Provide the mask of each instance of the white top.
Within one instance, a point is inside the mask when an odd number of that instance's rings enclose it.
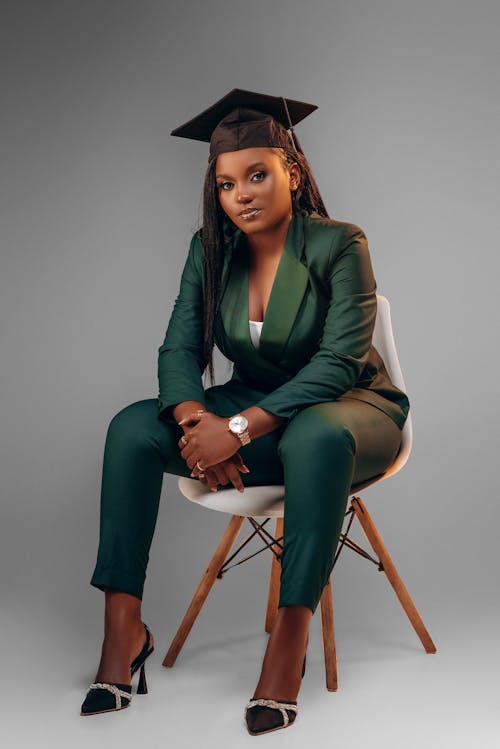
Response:
[[[259,348],[260,336],[263,324],[263,321],[257,321],[249,320],[249,324],[250,332],[251,339],[254,346],[257,350]]]

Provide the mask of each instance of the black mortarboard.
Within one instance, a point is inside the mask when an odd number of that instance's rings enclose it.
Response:
[[[271,147],[281,145],[282,140],[278,141],[275,120],[289,130],[293,146],[297,150],[303,152],[292,128],[319,107],[314,105],[295,100],[234,88],[229,93],[189,121],[173,130],[170,135],[210,142],[209,161],[220,153],[252,147]]]

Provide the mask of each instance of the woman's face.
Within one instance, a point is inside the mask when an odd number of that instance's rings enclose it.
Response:
[[[281,159],[270,147],[255,147],[220,154],[217,158],[215,170],[218,194],[221,207],[234,224],[245,233],[264,232],[271,229],[278,223],[283,221],[286,217],[291,218],[292,212],[291,189],[296,189],[299,183],[300,171],[297,163],[285,168]]]

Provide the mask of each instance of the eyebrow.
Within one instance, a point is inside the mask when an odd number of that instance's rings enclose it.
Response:
[[[263,162],[259,161],[251,164],[248,167],[245,171],[245,175],[257,166],[265,166],[267,165]],[[222,174],[217,174],[216,177],[217,179],[230,177],[230,175]]]

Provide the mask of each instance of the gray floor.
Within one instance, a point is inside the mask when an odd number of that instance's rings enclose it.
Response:
[[[463,605],[445,597],[435,600],[414,578],[413,596],[439,651],[434,656],[425,653],[382,572],[349,551],[350,559],[342,558],[335,584],[335,618],[340,681],[338,693],[326,691],[318,610],[312,621],[306,674],[299,697],[299,718],[291,728],[256,738],[275,746],[303,746],[306,741],[321,747],[425,748],[440,747],[497,749],[500,744],[498,697],[498,634],[500,627],[498,614],[470,598]],[[215,586],[172,670],[160,665],[183,611],[143,614],[155,634],[156,648],[147,668],[149,695],[135,695],[136,675],[131,706],[122,712],[81,718],[79,708],[87,687],[94,676],[101,639],[101,619],[83,629],[82,619],[70,621],[54,600],[53,617],[46,606],[37,617],[32,610],[10,607],[4,613],[4,657],[13,667],[3,674],[2,731],[16,747],[101,747],[112,741],[121,747],[231,747],[249,744],[256,739],[247,734],[242,712],[257,680],[267,636],[259,625],[260,611],[249,617],[244,610],[232,611],[228,606],[232,588],[265,563],[256,562],[252,572],[240,573],[240,579]],[[95,592],[97,612],[101,593]]]

